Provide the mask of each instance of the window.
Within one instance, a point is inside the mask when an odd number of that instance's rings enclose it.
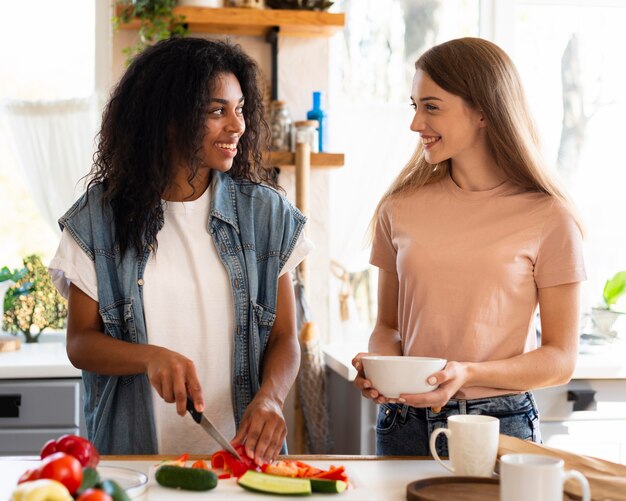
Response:
[[[418,137],[408,129],[411,121],[410,92],[415,62],[421,53],[431,46],[449,39],[467,36],[479,36],[480,0],[343,0],[337,9],[346,13],[346,28],[331,41],[331,73],[330,110],[332,118],[331,150],[345,152],[346,166],[333,173],[330,197],[332,220],[330,239],[334,278],[331,282],[331,323],[335,332],[352,341],[364,342],[368,337],[375,318],[377,272],[369,267],[368,226],[376,205],[392,180],[409,159],[417,144]],[[353,190],[358,185],[358,196]],[[340,341],[340,335],[332,340]]]
[[[626,160],[623,153],[623,121],[626,114],[626,67],[623,63],[623,49],[626,45],[626,1],[541,1],[517,1],[508,21],[515,36],[511,54],[518,68],[544,144],[544,154],[549,164],[553,166],[574,200],[585,222],[587,233],[585,247],[588,280],[583,287],[583,311],[601,301],[604,282],[618,271],[626,269],[626,234],[624,230],[626,171]]]
[[[3,5],[3,18],[9,20],[0,32],[0,100],[48,101],[89,96],[94,90],[94,48],[95,42],[94,1],[76,0],[25,0],[17,2],[9,2]],[[12,132],[9,128],[7,120],[0,120],[0,212],[2,216],[0,224],[0,265],[21,266],[22,257],[35,253],[42,255],[46,264],[52,256],[58,242],[58,233],[52,223],[44,218],[39,208],[41,200],[35,200],[16,153],[12,147]]]

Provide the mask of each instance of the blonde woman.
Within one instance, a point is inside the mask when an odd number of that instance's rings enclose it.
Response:
[[[369,353],[446,358],[446,368],[429,376],[428,383],[440,385],[435,391],[422,394],[406,394],[389,401],[364,377],[359,353],[352,362],[359,373],[355,383],[364,396],[380,404],[377,426],[377,453],[381,455],[429,455],[428,438],[434,429],[445,425],[448,417],[459,413],[492,415],[500,419],[501,433],[539,442],[538,412],[530,390],[567,383],[575,367],[579,326],[579,286],[586,277],[583,259],[581,226],[570,202],[548,172],[540,157],[538,140],[517,71],[507,54],[493,43],[477,38],[462,38],[434,46],[418,59],[410,97],[415,114],[410,128],[421,136],[417,151],[379,203],[375,215],[371,263],[379,268],[378,317],[369,342]],[[542,340],[538,348],[534,320],[538,305],[541,312]],[[445,445],[438,442],[438,452],[448,454]]]

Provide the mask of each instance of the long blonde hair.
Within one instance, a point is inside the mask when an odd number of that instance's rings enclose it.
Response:
[[[468,37],[452,40],[433,47],[423,54],[415,64],[416,70],[422,70],[441,88],[464,99],[467,104],[482,111],[488,125],[486,129],[487,147],[497,165],[511,182],[529,191],[541,192],[557,198],[569,209],[581,230],[583,226],[572,203],[559,183],[548,170],[540,154],[540,144],[537,132],[527,104],[519,75],[511,59],[500,47],[484,39]],[[439,181],[447,175],[450,169],[450,159],[434,165],[425,160],[423,147],[419,144],[412,157],[393,182],[376,207],[371,228],[376,224],[381,206],[388,199],[396,195],[413,191],[421,186]]]

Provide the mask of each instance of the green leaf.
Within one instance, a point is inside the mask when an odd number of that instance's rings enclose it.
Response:
[[[614,275],[611,279],[606,281],[603,292],[603,297],[606,305],[609,309],[626,291],[626,271],[620,271]]]

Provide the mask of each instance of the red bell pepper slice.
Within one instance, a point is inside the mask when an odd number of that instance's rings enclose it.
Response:
[[[246,471],[257,468],[253,460],[246,455],[244,445],[236,445],[235,449],[242,459],[242,461],[238,461],[232,454],[225,450],[221,450],[214,453],[211,458],[211,467],[214,469],[223,469],[224,471],[232,473],[232,475],[238,478],[242,476]]]
[[[348,483],[348,478],[345,472],[345,466],[336,467],[332,466],[330,469],[317,474],[312,477],[313,478],[325,479],[330,480],[340,480]]]

